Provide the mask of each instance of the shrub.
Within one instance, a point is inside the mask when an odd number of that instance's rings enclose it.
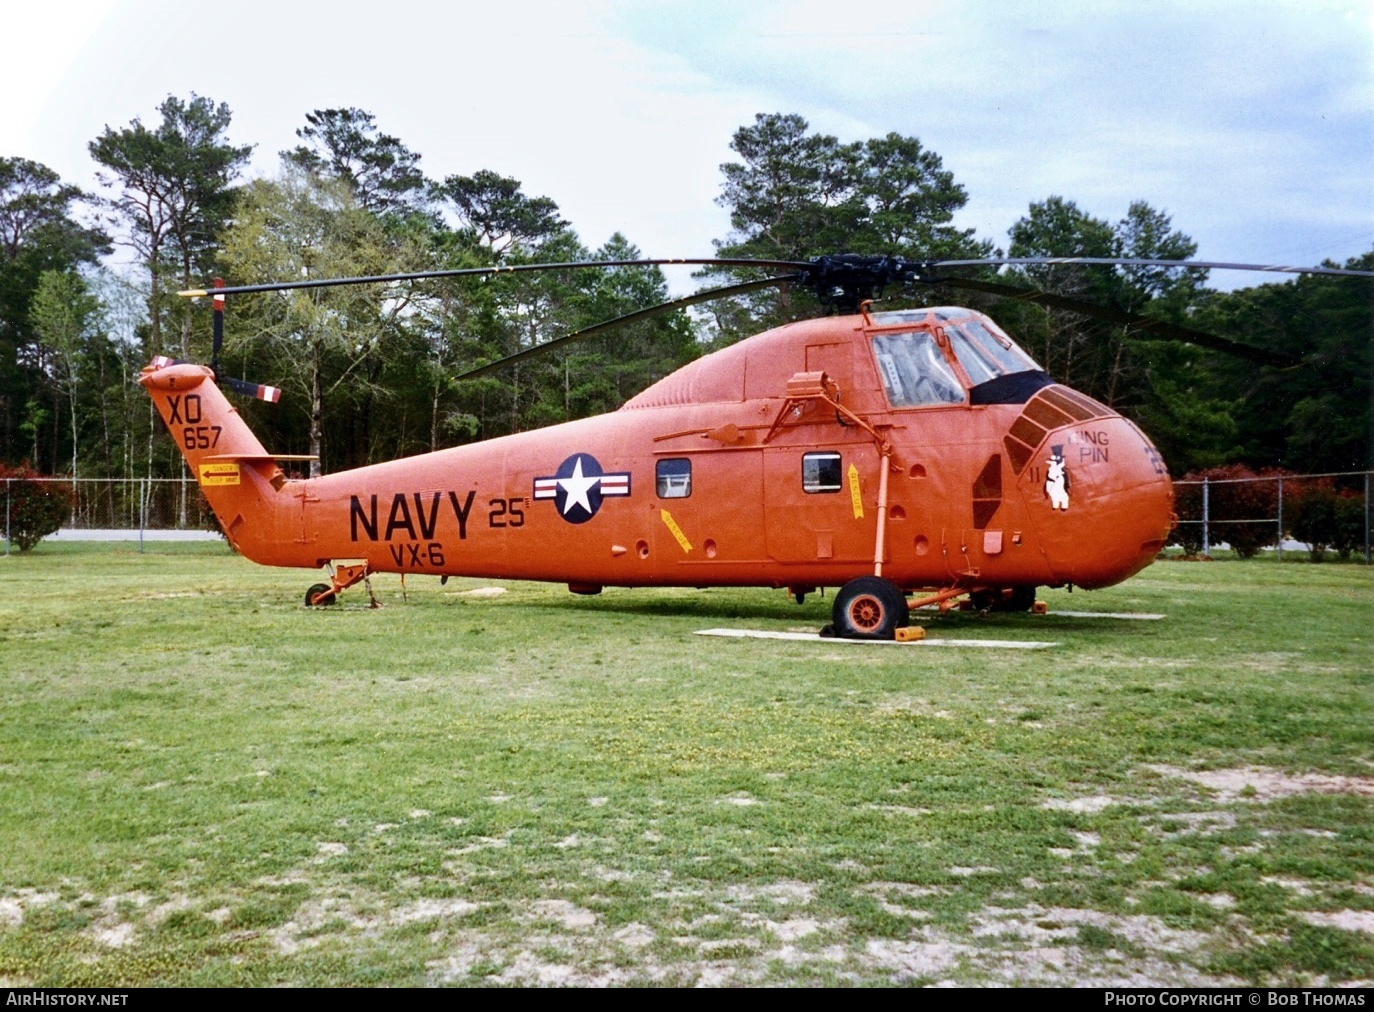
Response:
[[[1228,465],[1189,473],[1175,486],[1176,510],[1181,521],[1202,521],[1203,479],[1207,479],[1209,530],[1209,543],[1227,542],[1240,558],[1252,558],[1260,548],[1276,543],[1276,522],[1255,522],[1277,517],[1277,472],[1256,473],[1241,465]],[[1199,522],[1181,523],[1175,533],[1175,539],[1190,554],[1198,554],[1202,551],[1203,525]]]
[[[73,498],[71,486],[63,482],[47,479],[24,467],[8,468],[0,465],[0,479],[4,479],[0,494],[6,498],[0,505],[0,518],[6,521],[11,543],[23,551],[29,551],[45,537],[57,531],[70,514]]]
[[[1336,501],[1335,508],[1335,537],[1333,544],[1342,560],[1348,559],[1354,551],[1364,551],[1366,535],[1366,505],[1363,493],[1348,489],[1341,492]]]
[[[1337,510],[1338,494],[1329,478],[1307,479],[1297,486],[1291,498],[1286,495],[1285,518],[1288,522],[1288,528],[1294,538],[1308,544],[1312,562],[1323,561],[1327,547],[1338,543]]]

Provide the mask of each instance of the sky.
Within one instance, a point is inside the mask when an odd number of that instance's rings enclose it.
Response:
[[[761,113],[800,113],[814,129],[850,142],[894,132],[919,138],[969,194],[955,223],[1005,249],[1008,229],[1035,202],[1060,195],[1096,217],[1118,222],[1135,199],[1167,212],[1207,260],[1294,264],[1346,259],[1374,249],[1374,6],[1366,0],[903,0],[850,4],[805,0],[563,1],[328,3],[244,0],[218,7],[163,0],[55,0],[6,11],[7,54],[0,66],[0,155],[41,161],[84,190],[100,189],[86,146],[108,127],[158,123],[157,106],[168,96],[204,95],[231,108],[230,141],[255,144],[251,175],[274,176],[310,110],[354,106],[375,114],[377,126],[421,155],[421,167],[431,179],[488,169],[522,180],[526,194],[552,197],[589,248],[619,231],[652,257],[708,256],[729,231],[727,212],[716,203],[732,134]],[[1214,275],[1215,287],[1262,283],[1273,277]],[[685,273],[671,279],[676,292],[695,288]]]

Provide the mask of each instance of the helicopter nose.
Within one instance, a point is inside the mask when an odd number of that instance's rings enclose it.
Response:
[[[1173,522],[1173,490],[1163,459],[1146,435],[1129,420],[1115,414],[1049,431],[1025,474],[1042,488],[1026,488],[1027,501],[1051,567],[1059,579],[1088,589],[1112,585],[1134,575],[1154,560],[1165,545]]]

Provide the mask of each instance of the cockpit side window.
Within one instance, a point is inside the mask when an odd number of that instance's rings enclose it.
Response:
[[[963,387],[936,344],[930,331],[914,331],[874,335],[872,340],[879,371],[890,404],[895,407],[965,403],[965,393]]]

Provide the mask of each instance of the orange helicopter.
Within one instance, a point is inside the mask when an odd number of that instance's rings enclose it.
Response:
[[[834,587],[833,634],[850,638],[901,639],[911,608],[965,599],[981,610],[1031,610],[1037,586],[1107,587],[1149,566],[1166,543],[1174,520],[1172,487],[1162,457],[1139,427],[1107,406],[1054,381],[985,314],[953,306],[873,313],[869,301],[888,282],[936,280],[935,269],[1035,260],[925,261],[846,255],[804,261],[647,260],[489,268],[215,288],[181,294],[214,297],[214,357],[209,367],[157,358],[140,376],[234,548],[264,565],[329,569],[330,581],[309,588],[306,605],[332,604],[343,590],[378,572],[551,581],[588,595],[608,586],[767,586],[787,589],[798,602],[818,588]],[[280,289],[529,270],[673,263],[782,268],[791,273],[706,291],[599,325],[464,374],[472,376],[623,323],[707,300],[784,283],[809,284],[845,313],[773,329],[691,362],[605,415],[303,480],[287,479],[278,462],[306,458],[268,453],[219,387],[275,401],[279,391],[217,375],[225,295]],[[1282,357],[1185,328],[1074,302],[1069,308],[1279,364]],[[1357,270],[1061,257],[1057,262],[1256,269],[1371,275]],[[1069,300],[986,281],[941,277],[943,282],[1061,305]]]

